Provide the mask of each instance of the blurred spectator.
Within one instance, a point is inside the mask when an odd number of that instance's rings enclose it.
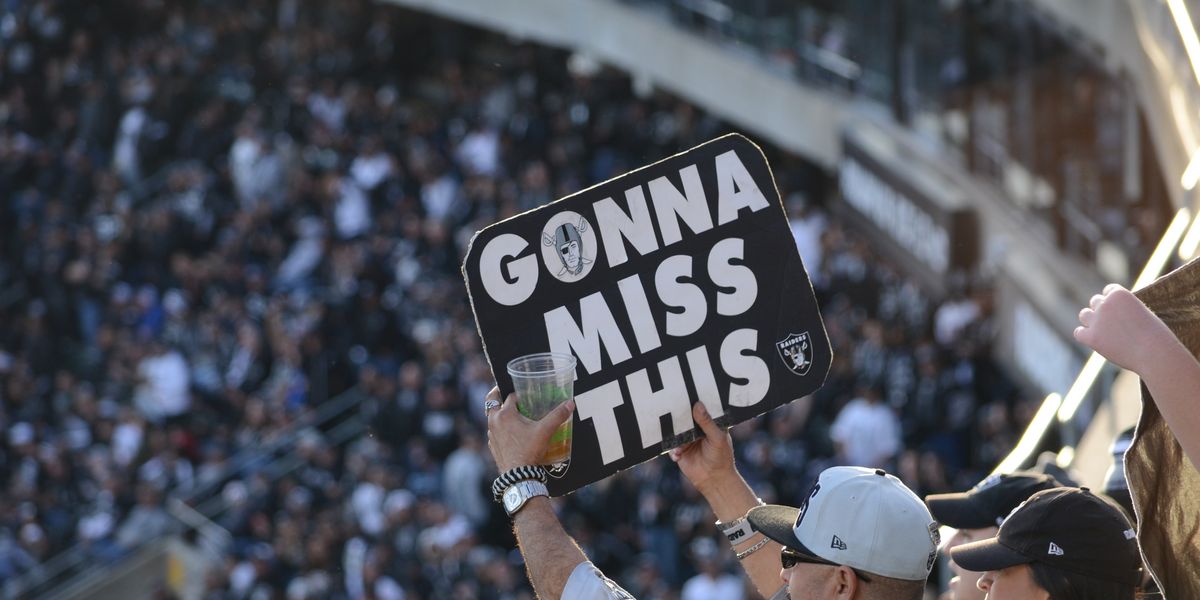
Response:
[[[892,409],[881,402],[878,390],[872,387],[860,387],[858,396],[846,404],[833,423],[831,430],[831,435],[836,447],[838,460],[846,465],[875,467],[890,469],[895,455],[900,449],[899,422]]]
[[[161,496],[157,490],[147,484],[138,488],[137,497],[137,503],[130,511],[115,533],[117,545],[124,550],[131,550],[146,542],[158,539],[166,533],[169,525],[169,518],[162,506]]]
[[[189,379],[188,365],[180,352],[167,347],[158,341],[152,342],[145,358],[140,361],[137,368],[139,384],[134,393],[134,403],[145,417],[154,422],[159,422],[166,418],[178,416],[187,410],[190,404]]]
[[[693,559],[697,566],[698,573],[684,583],[680,596],[681,600],[741,600],[745,598],[745,584],[741,575],[722,570],[722,554],[716,542],[707,537],[701,537],[693,541],[690,547]]]

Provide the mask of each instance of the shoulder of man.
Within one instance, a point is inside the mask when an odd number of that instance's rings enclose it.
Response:
[[[634,597],[606,576],[590,562],[585,561],[576,566],[564,587],[562,597],[574,600],[636,600]]]

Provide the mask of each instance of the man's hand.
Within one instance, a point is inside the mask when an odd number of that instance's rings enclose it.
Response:
[[[702,402],[696,402],[692,408],[693,418],[702,431],[702,437],[683,446],[672,449],[669,454],[672,460],[677,463],[681,471],[701,493],[707,496],[713,489],[732,477],[738,477],[735,467],[731,436],[716,424],[709,414]]]
[[[684,446],[670,450],[671,459],[677,463],[684,474],[705,498],[718,521],[728,523],[745,516],[749,510],[761,502],[736,469],[731,436],[714,422],[702,402],[696,402],[692,409],[693,418],[704,436]],[[768,541],[767,545],[739,562],[763,598],[771,598],[780,588],[781,562],[778,543]],[[734,550],[746,550],[751,542],[763,539],[760,533],[742,540]]]
[[[488,445],[498,469],[502,473],[514,467],[539,464],[548,447],[550,438],[556,428],[572,416],[575,406],[574,400],[569,400],[548,413],[540,420],[534,421],[525,417],[519,413],[515,394],[510,394],[500,407],[489,410],[487,415],[488,427]],[[486,399],[499,401],[499,388],[492,388]]]
[[[1104,288],[1103,292],[1092,297],[1089,307],[1082,309],[1079,314],[1081,326],[1074,329],[1074,337],[1120,367],[1142,374],[1150,361],[1154,360],[1157,348],[1176,343],[1174,335],[1159,318],[1150,311],[1132,292],[1117,284],[1110,284]]]

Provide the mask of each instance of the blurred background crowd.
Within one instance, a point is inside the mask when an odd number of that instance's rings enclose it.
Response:
[[[38,0],[4,3],[0,23],[0,582],[31,572],[71,547],[99,563],[116,561],[174,527],[166,502],[214,488],[226,509],[213,517],[233,538],[207,580],[208,598],[531,598],[506,517],[487,492],[496,470],[487,451],[481,401],[494,382],[480,348],[459,268],[475,230],[729,131],[719,119],[576,57],[370,2],[113,0],[105,3]],[[764,499],[795,503],[821,468],[834,464],[887,464],[920,494],[970,487],[1012,447],[1031,407],[991,358],[991,299],[986,281],[966,281],[948,298],[927,297],[822,207],[834,191],[817,168],[767,149],[804,259],[817,292],[837,359],[822,391],[733,430],[741,469]],[[691,598],[718,582],[740,588],[741,579],[701,497],[659,459],[579,491],[561,502],[566,525],[597,564],[642,599]],[[349,393],[366,432],[345,441],[310,423],[318,406]],[[233,466],[232,459],[286,438],[301,463],[284,474]]]

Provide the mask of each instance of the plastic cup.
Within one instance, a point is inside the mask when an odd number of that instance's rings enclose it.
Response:
[[[520,413],[530,419],[539,420],[559,405],[573,398],[573,384],[575,375],[576,359],[572,354],[546,352],[522,356],[510,361],[506,368],[512,379],[517,399],[517,406]],[[539,464],[552,465],[564,463],[570,458],[572,443],[573,417],[558,427],[552,435],[546,452]]]

